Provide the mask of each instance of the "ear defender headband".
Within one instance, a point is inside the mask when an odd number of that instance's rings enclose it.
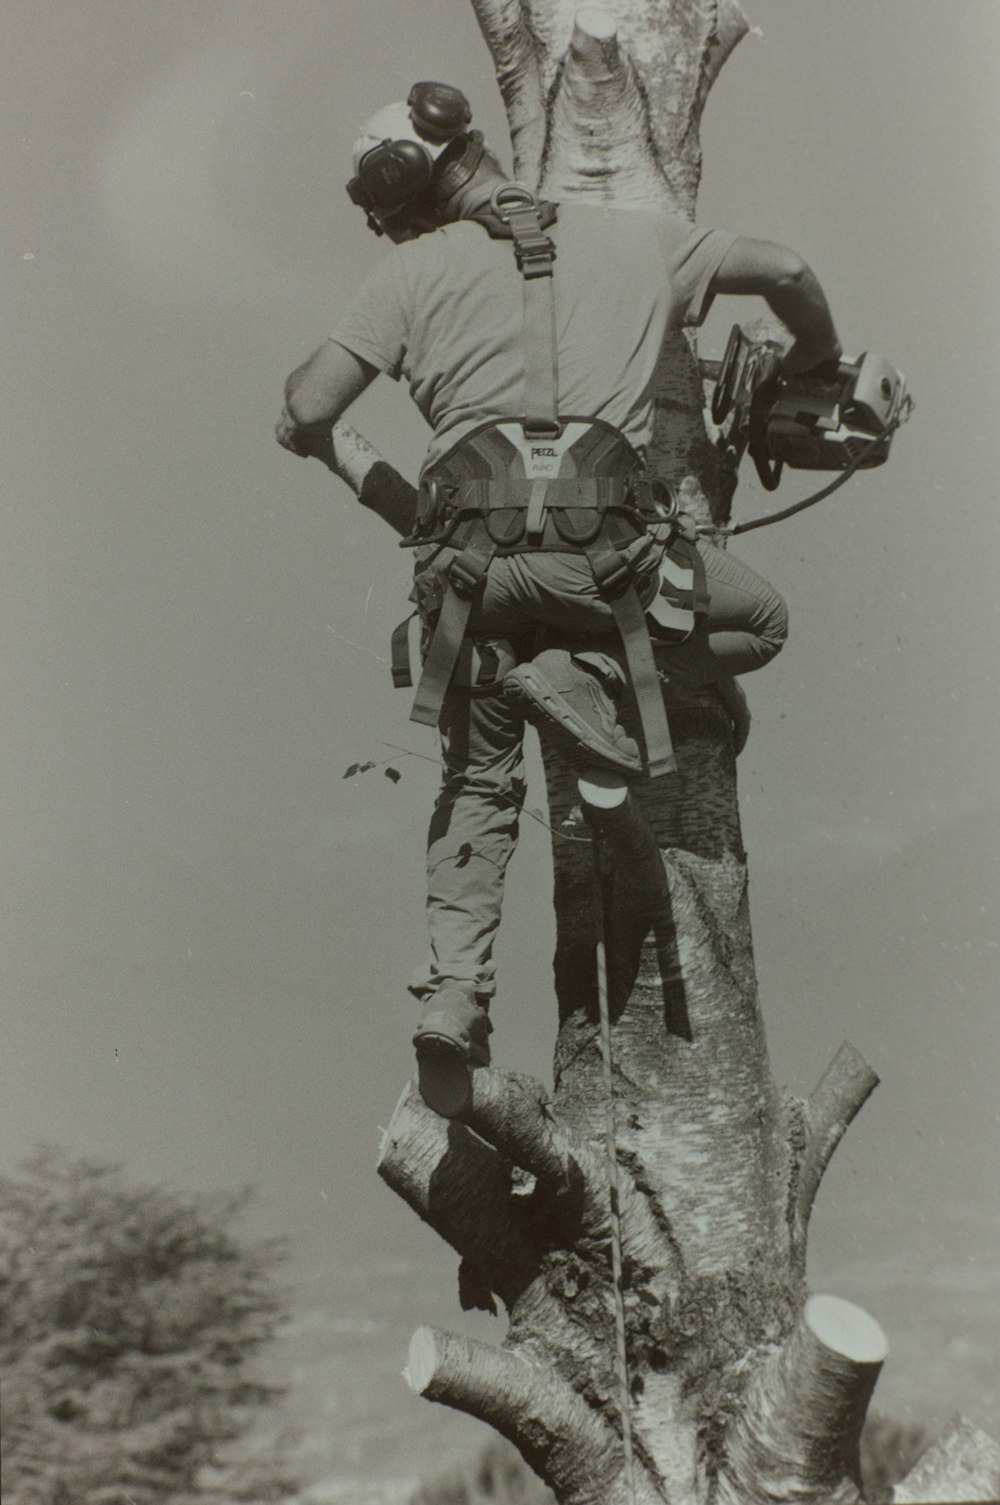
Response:
[[[433,183],[436,197],[446,202],[472,177],[485,152],[481,133],[469,130],[472,109],[463,93],[450,85],[432,82],[415,83],[405,103],[417,138],[385,139],[365,152],[356,162],[356,174],[346,186],[351,200],[367,212],[369,226],[378,234],[384,233],[384,222],[427,193]]]

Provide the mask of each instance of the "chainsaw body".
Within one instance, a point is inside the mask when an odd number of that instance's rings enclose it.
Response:
[[[737,324],[733,327],[721,364],[705,363],[706,374],[717,374],[710,412],[718,425],[734,414],[728,440],[739,456],[748,450],[763,484],[769,490],[777,487],[784,464],[793,468],[824,471],[871,467],[884,463],[888,455],[892,432],[908,399],[904,376],[874,351],[786,378],[780,375],[782,347],[774,341],[752,342]]]

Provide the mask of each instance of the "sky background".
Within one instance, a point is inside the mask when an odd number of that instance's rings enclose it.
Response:
[[[3,1025],[0,1085],[0,1171],[10,1170],[42,1139],[122,1162],[132,1175],[188,1188],[259,1187],[253,1229],[289,1235],[295,1320],[279,1356],[323,1500],[378,1498],[485,1433],[410,1396],[399,1377],[409,1332],[424,1320],[486,1334],[498,1327],[456,1314],[453,1257],[373,1175],[380,1133],[411,1070],[406,977],[423,947],[423,832],[436,781],[433,739],[412,726],[388,678],[387,636],[404,609],[410,559],[320,466],[292,460],[271,439],[283,378],[326,334],[379,249],[343,192],[356,125],[422,76],[459,83],[502,155],[507,140],[490,62],[465,0],[0,0],[4,180],[2,402],[6,472],[0,605]],[[997,1090],[998,724],[998,139],[994,73],[1000,27],[993,1],[746,0],[753,26],[715,86],[705,120],[701,221],[793,245],[820,274],[848,354],[874,347],[906,370],[918,408],[884,468],[847,484],[834,501],[737,546],[790,599],[792,636],[778,662],[747,684],[755,721],[739,774],[761,995],[776,1077],[805,1094],[848,1037],[884,1078],[832,1162],[812,1225],[810,1282],[865,1305],[888,1329],[892,1351],[874,1401],[882,1412],[939,1426],[960,1408],[1000,1438],[1000,1095]],[[511,874],[496,1011],[498,1061],[548,1080],[555,1026],[547,837],[529,820]],[[352,418],[407,475],[418,470],[424,427],[402,392],[380,381]],[[716,304],[701,353],[718,357],[737,308]],[[735,512],[749,517],[775,505],[744,472]],[[392,759],[404,777],[341,777],[352,761]],[[783,506],[810,488],[792,473],[777,498]]]

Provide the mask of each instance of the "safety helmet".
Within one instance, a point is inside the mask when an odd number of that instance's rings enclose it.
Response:
[[[470,132],[471,109],[462,91],[445,84],[424,81],[413,86],[406,101],[395,102],[377,111],[362,127],[354,143],[353,158],[354,175],[346,187],[351,199],[366,210],[369,225],[380,235],[386,223],[423,196],[431,186],[439,160],[447,155],[448,162],[462,159],[465,154],[461,148],[449,153],[454,142],[461,141],[464,148],[471,140],[477,147],[476,159],[461,181],[470,176],[482,155],[482,139],[478,132]]]

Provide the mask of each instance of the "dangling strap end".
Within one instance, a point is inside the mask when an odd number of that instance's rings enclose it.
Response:
[[[652,779],[677,772],[678,767],[676,757],[672,754],[656,758],[647,765],[648,777]]]
[[[525,531],[529,543],[538,543],[542,539],[545,525],[545,506],[548,487],[547,481],[537,479],[533,482],[529,498],[526,516]]]
[[[413,684],[409,647],[409,628],[415,614],[413,612],[393,629],[390,642],[391,671],[394,688],[410,688]]]
[[[440,718],[440,705],[424,705],[418,701],[413,704],[409,717],[410,721],[421,725],[425,725],[433,728],[437,726]]]

